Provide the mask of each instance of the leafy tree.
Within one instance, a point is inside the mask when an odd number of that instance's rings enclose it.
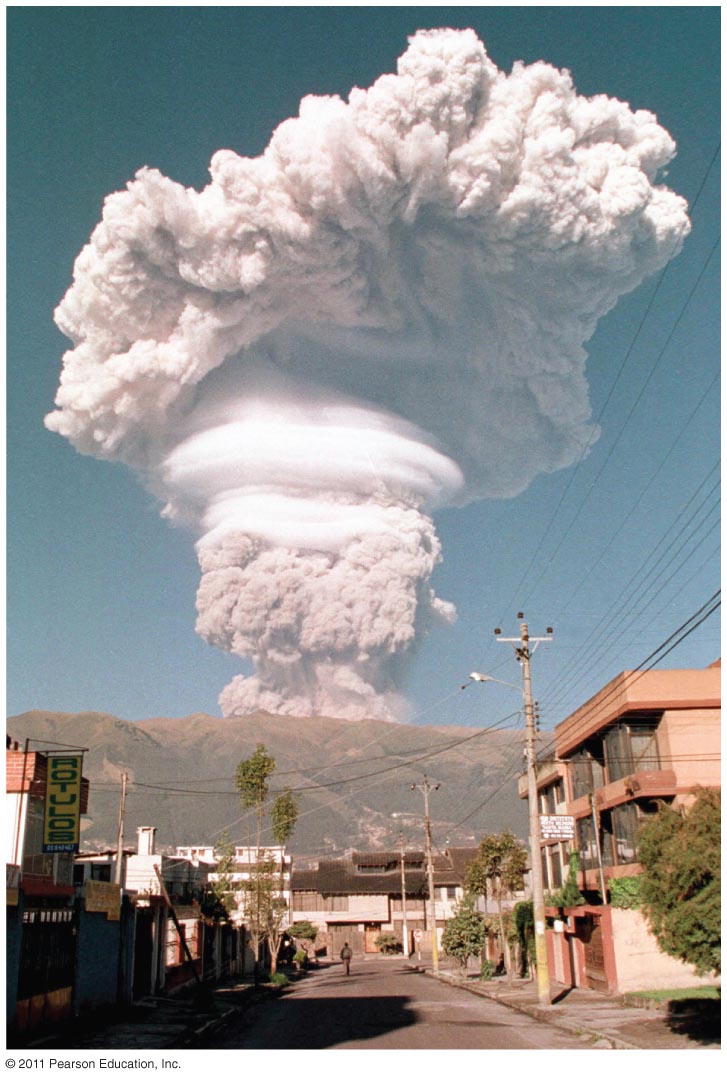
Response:
[[[442,938],[442,947],[445,954],[454,958],[464,967],[470,957],[479,956],[486,942],[487,934],[484,918],[475,908],[476,897],[466,893],[456,906],[453,918],[447,920]]]
[[[255,857],[251,860],[249,878],[242,883],[243,907],[253,947],[254,959],[254,979],[257,984],[259,977],[260,947],[263,938],[267,939],[270,952],[272,973],[276,973],[278,953],[287,914],[287,906],[283,897],[284,866],[281,862],[278,878],[274,860],[262,846],[263,824],[270,797],[269,780],[276,767],[275,759],[267,751],[263,744],[258,744],[250,758],[242,760],[237,766],[235,781],[243,808],[255,810],[256,834]],[[290,838],[297,820],[297,803],[290,789],[286,788],[274,800],[269,809],[272,833],[276,843],[283,845]]]
[[[229,921],[232,913],[236,907],[236,887],[233,876],[235,868],[235,846],[230,840],[228,834],[224,832],[216,849],[217,861],[215,880],[210,881],[202,909],[204,915],[216,922]]]
[[[308,920],[301,920],[288,927],[288,934],[295,939],[301,939],[311,941],[315,941],[318,935],[318,928]]]
[[[535,961],[534,934],[534,910],[532,901],[520,901],[513,907],[513,919],[518,941],[520,946],[520,976],[524,978],[527,974],[529,968]]]
[[[721,870],[721,793],[714,789],[697,789],[697,799],[686,816],[662,803],[655,817],[642,827],[639,838],[639,860],[644,869],[641,884],[641,896],[652,930],[662,951],[694,966],[698,974],[721,973],[721,928],[720,924]]]
[[[512,981],[512,967],[508,935],[506,931],[502,903],[504,898],[521,889],[528,858],[525,846],[508,830],[498,834],[486,834],[480,842],[477,857],[467,866],[465,880],[466,891],[487,897],[489,893],[494,899],[497,907],[500,942],[509,981]]]

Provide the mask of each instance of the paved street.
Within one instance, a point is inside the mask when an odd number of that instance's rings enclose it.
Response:
[[[474,996],[462,990],[433,980],[407,968],[403,962],[380,959],[354,960],[350,977],[346,977],[340,964],[318,969],[277,999],[254,1008],[220,1032],[207,1045],[219,1049],[495,1049],[585,1049],[589,1044],[577,1036],[540,1022],[490,1000]]]

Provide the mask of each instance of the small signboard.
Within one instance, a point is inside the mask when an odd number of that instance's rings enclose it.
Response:
[[[560,841],[571,840],[575,837],[575,820],[573,816],[569,815],[540,815],[540,827],[541,839],[546,840],[558,840]]]
[[[49,754],[46,787],[44,828],[42,849],[44,853],[69,852],[77,852],[79,848],[81,788],[83,754]]]
[[[106,914],[108,921],[120,921],[120,911],[121,889],[120,884],[90,880],[85,884],[85,907],[87,912],[102,912]]]

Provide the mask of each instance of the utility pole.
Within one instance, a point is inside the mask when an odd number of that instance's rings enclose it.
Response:
[[[124,771],[121,776],[121,792],[118,824],[117,845],[117,849],[115,871],[115,883],[119,885],[123,885],[123,847],[124,825],[126,793],[128,776]]]
[[[532,653],[540,642],[553,640],[551,637],[533,638],[529,636],[527,623],[522,621],[519,638],[501,638],[499,628],[494,630],[498,640],[515,643],[515,653],[522,668],[525,721],[525,752],[527,768],[530,843],[538,1002],[542,1006],[551,1005],[551,994],[545,923],[545,911],[537,785],[534,714],[530,668],[530,660]],[[523,613],[518,613],[518,619],[524,619]],[[546,633],[553,634],[550,626]]]
[[[431,929],[432,951],[432,965],[434,973],[438,972],[439,967],[435,904],[430,820],[429,811],[429,790],[437,791],[440,786],[439,782],[431,788],[425,773],[422,785],[412,784],[411,789],[417,789],[423,791],[425,810],[425,828],[426,850],[429,898],[429,920]]]
[[[406,899],[405,862],[404,838],[401,834],[400,839],[401,875],[402,909],[402,940],[404,957],[408,959],[409,953],[409,944],[407,920]]]

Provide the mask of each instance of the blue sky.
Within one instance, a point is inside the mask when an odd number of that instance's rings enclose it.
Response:
[[[518,706],[507,687],[458,689],[473,668],[517,684],[519,672],[509,647],[495,642],[492,629],[515,634],[522,609],[534,635],[554,626],[554,642],[537,652],[532,673],[545,727],[550,728],[622,669],[634,668],[690,620],[719,588],[718,474],[719,444],[719,7],[584,8],[11,8],[8,12],[8,461],[7,484],[8,709],[99,710],[130,719],[218,711],[217,696],[242,663],[204,643],[194,631],[198,568],[191,537],[160,519],[156,502],[124,467],[81,456],[42,423],[52,407],[66,341],[51,317],[71,281],[73,261],[99,219],[104,196],[123,187],[141,165],[152,165],[186,186],[204,187],[210,156],[222,146],[255,157],[307,93],[342,95],[393,70],[410,34],[427,26],[473,27],[500,69],[540,59],[570,70],[580,94],[606,93],[653,112],[678,143],[666,182],[693,205],[691,234],[680,256],[604,317],[587,350],[592,413],[603,429],[600,440],[582,464],[538,479],[516,499],[482,502],[435,516],[445,558],[433,579],[438,594],[458,605],[458,624],[434,632],[415,656],[401,689],[412,703],[413,723],[483,726]],[[689,634],[658,666],[705,666],[720,655],[718,612]]]

